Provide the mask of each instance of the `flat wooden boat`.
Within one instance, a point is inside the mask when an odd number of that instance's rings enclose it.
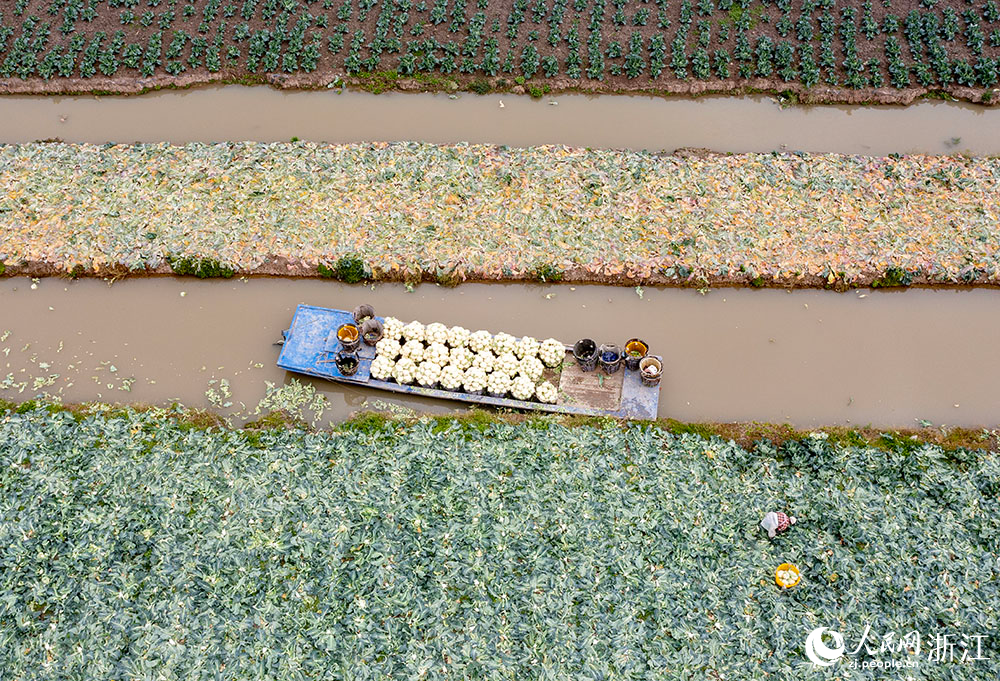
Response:
[[[342,375],[333,359],[343,348],[336,331],[341,325],[355,322],[353,312],[300,304],[296,309],[290,328],[283,333],[284,341],[277,365],[287,371],[380,390],[504,408],[586,415],[604,415],[627,419],[656,419],[660,386],[646,386],[642,382],[638,371],[627,370],[624,366],[610,375],[600,370],[583,372],[573,358],[571,347],[566,346],[567,356],[561,367],[546,368],[543,378],[559,388],[557,402],[552,404],[435,388],[428,388],[372,378],[370,374],[370,365],[375,356],[375,348],[362,343],[357,352],[361,364],[351,376]]]

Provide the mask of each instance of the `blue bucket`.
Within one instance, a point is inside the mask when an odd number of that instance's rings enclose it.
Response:
[[[622,353],[620,348],[614,344],[601,344],[599,352],[599,360],[602,370],[609,375],[616,373],[620,369],[622,361]]]

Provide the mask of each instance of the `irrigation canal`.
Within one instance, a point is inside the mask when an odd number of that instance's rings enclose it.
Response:
[[[386,93],[378,95],[354,91],[279,91],[266,86],[248,87],[233,85],[171,90],[130,97],[62,97],[8,96],[0,98],[0,144],[50,139],[90,143],[260,141],[287,141],[292,138],[331,143],[412,140],[440,143],[474,142],[524,146],[547,144],[670,151],[683,147],[701,147],[723,152],[803,151],[871,155],[902,153],[1000,155],[1000,109],[938,101],[925,101],[909,106],[839,106],[781,107],[774,99],[759,97],[656,98],[652,97],[563,95],[534,100],[527,96],[503,95]]]
[[[343,308],[370,301],[381,314],[543,337],[554,336],[569,343],[582,335],[618,343],[632,336],[644,337],[666,360],[659,415],[687,421],[786,421],[801,427],[840,424],[912,427],[922,418],[937,425],[996,426],[1000,412],[1000,365],[995,354],[1000,342],[1000,291],[992,289],[828,292],[738,289],[644,289],[597,286],[468,284],[452,289],[424,284],[409,293],[403,285],[351,286],[317,280],[267,279],[201,281],[166,277],[118,281],[48,279],[0,278],[0,387],[0,398],[23,400],[44,392],[67,401],[139,402],[210,407],[209,389],[216,390],[215,404],[238,421],[248,417],[265,393],[266,380],[280,386],[294,378],[275,368],[276,341],[298,302]],[[358,410],[383,403],[441,413],[462,406],[307,380],[330,400],[323,422],[337,421]],[[227,380],[231,396],[217,396],[221,379]]]

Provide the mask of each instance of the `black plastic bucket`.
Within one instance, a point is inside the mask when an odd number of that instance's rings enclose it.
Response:
[[[598,347],[595,341],[588,338],[577,340],[573,347],[573,355],[582,371],[588,372],[596,369],[599,355],[598,351]]]
[[[620,348],[614,344],[601,344],[599,351],[599,360],[602,370],[609,375],[617,372],[621,368],[622,353]]]
[[[373,346],[383,337],[383,326],[380,321],[373,317],[367,319],[361,323],[360,328],[362,338],[365,344]]]
[[[658,385],[662,374],[662,362],[656,357],[644,357],[639,364],[640,377],[643,385],[652,387]]]
[[[353,324],[342,324],[337,331],[337,338],[345,351],[349,353],[357,350],[361,341],[361,336],[359,328]]]
[[[353,314],[356,324],[362,324],[367,319],[375,319],[375,310],[371,305],[365,304],[361,304],[354,309]]]
[[[625,343],[623,355],[623,362],[628,370],[634,371],[638,371],[640,361],[648,355],[648,344],[643,340],[636,338],[632,338]]]
[[[355,374],[359,368],[360,362],[358,356],[354,353],[341,351],[336,354],[335,358],[335,362],[339,372],[345,376],[351,376]]]

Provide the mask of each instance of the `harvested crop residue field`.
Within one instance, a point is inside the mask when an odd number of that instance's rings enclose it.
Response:
[[[372,90],[417,89],[527,92],[536,95],[565,90],[699,94],[707,92],[782,92],[809,102],[906,103],[930,93],[985,103],[997,101],[1000,10],[994,0],[979,4],[902,0],[794,3],[717,0],[636,2],[596,0],[452,0],[323,0],[247,0],[241,3],[201,0],[187,4],[20,1],[6,4],[0,22],[0,92],[131,92],[214,81],[271,83],[281,87],[319,87],[345,82]]]
[[[997,233],[1000,159],[912,156],[887,158],[794,154],[676,156],[549,147],[522,150],[476,145],[382,144],[339,145],[246,143],[184,146],[31,144],[0,147],[0,259],[9,274],[127,275],[193,273],[207,260],[207,272],[297,276],[332,274],[341,278],[454,283],[465,281],[569,280],[630,284],[828,286],[939,284],[995,285],[1000,279],[1000,237]]]

